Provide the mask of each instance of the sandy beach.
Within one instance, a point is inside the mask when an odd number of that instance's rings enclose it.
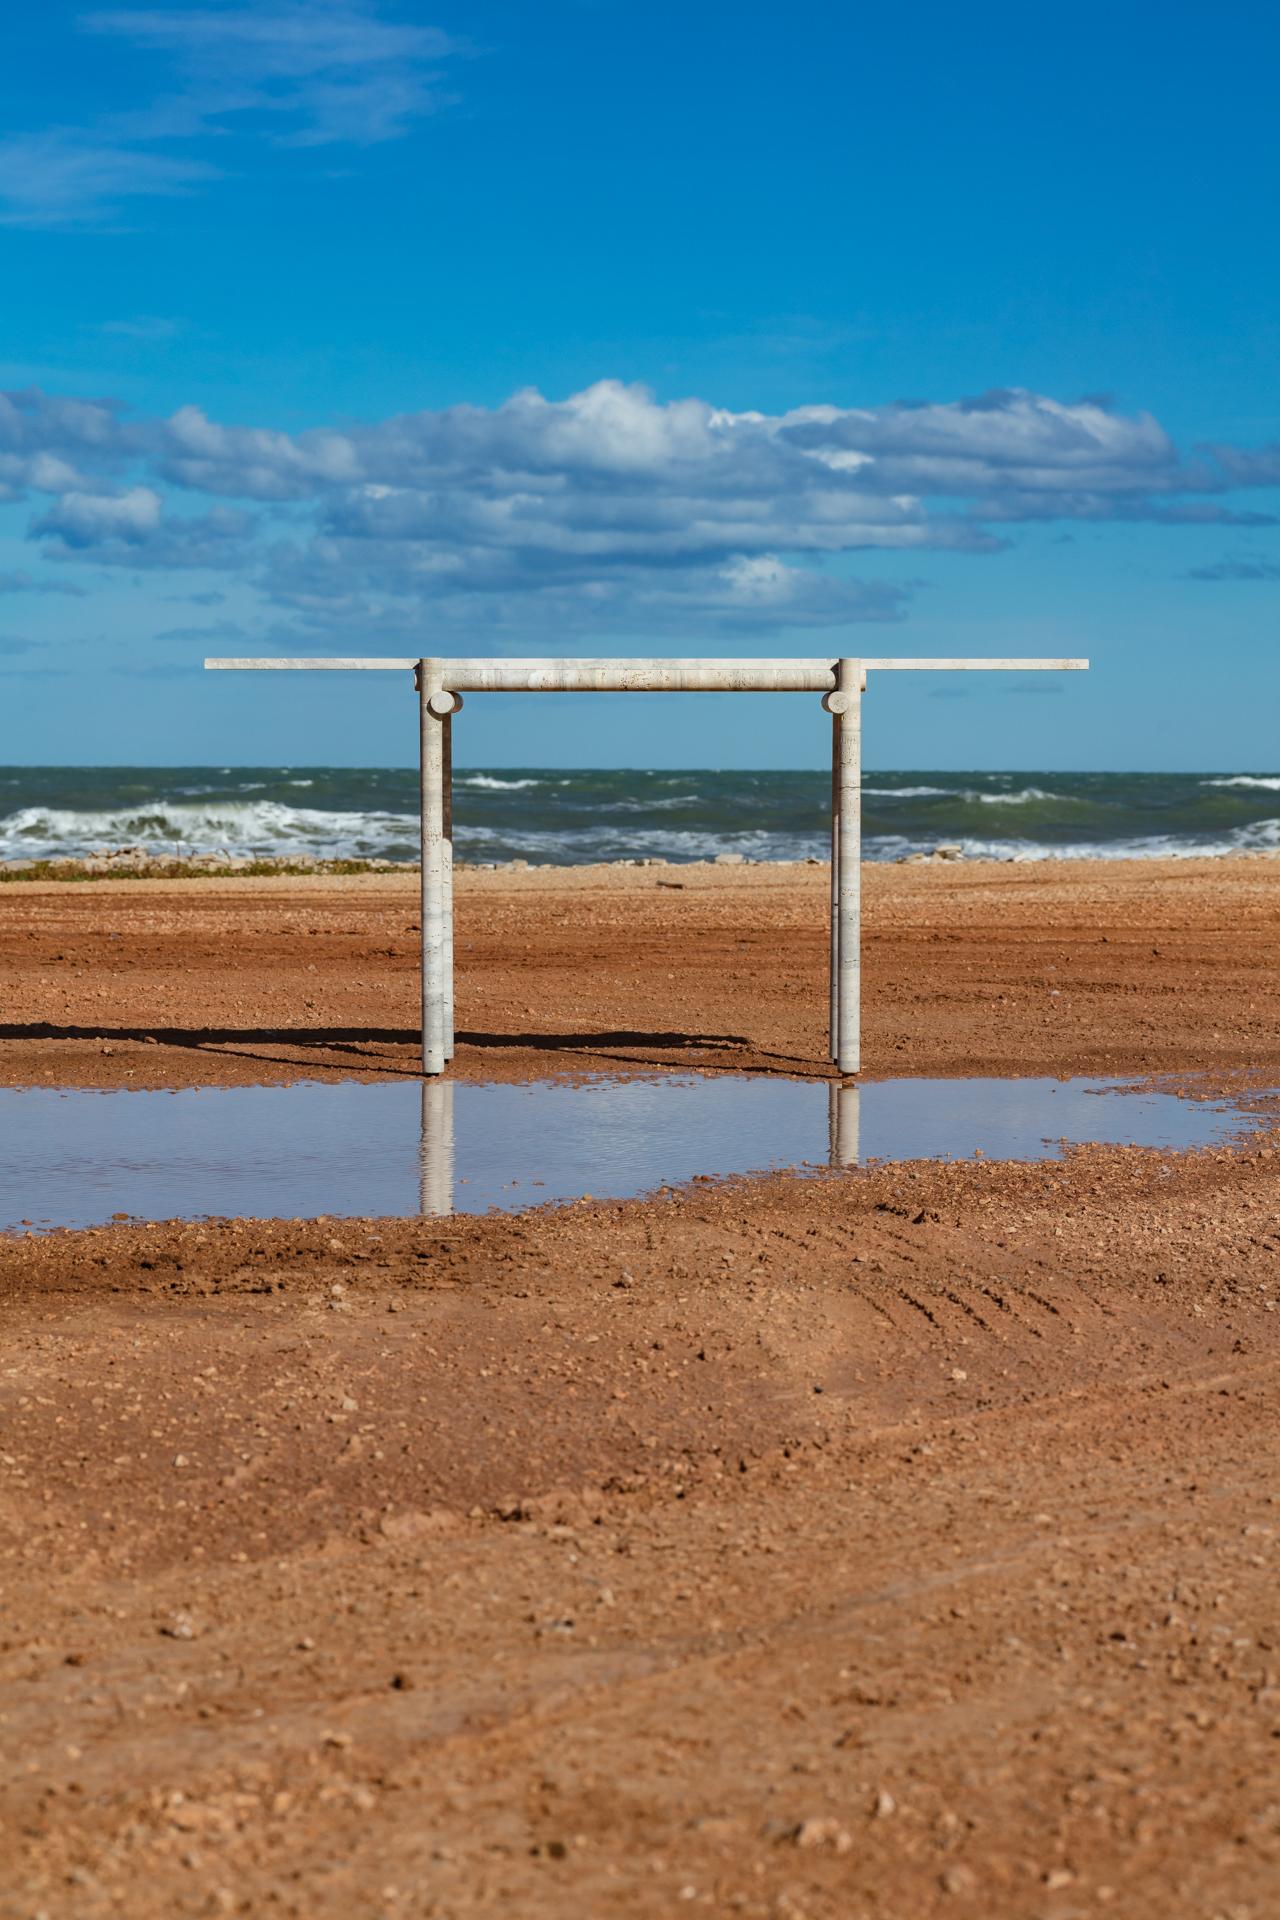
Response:
[[[0,1916],[379,1916],[740,1914],[766,1920],[1265,1919],[1280,1883],[1280,1484],[1280,1130],[1272,1124],[1239,1145],[1182,1155],[1086,1146],[1051,1164],[888,1165],[860,1175],[780,1176],[497,1218],[123,1225],[0,1243],[4,1781]],[[1215,1090],[1280,1086],[1280,861],[1226,860],[877,866],[864,872],[866,1074],[1205,1076]],[[417,877],[413,875],[0,886],[2,1084],[157,1087],[416,1072]],[[504,1080],[673,1066],[826,1077],[825,869],[672,865],[462,873],[458,878],[458,1078]]]
[[[1260,859],[868,865],[864,870],[864,1069],[871,1075],[1264,1071],[1280,1063],[1280,860]],[[151,1086],[214,1084],[334,1072],[417,1073],[420,1034],[418,875],[10,884],[0,889],[6,992],[0,1032],[0,1082]],[[469,870],[458,877],[456,1078],[487,1080],[660,1064],[827,1075],[827,870],[819,865],[668,865]]]

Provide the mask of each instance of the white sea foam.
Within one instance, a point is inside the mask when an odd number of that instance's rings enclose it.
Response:
[[[1015,861],[1078,859],[1109,860],[1219,857],[1252,852],[1269,853],[1280,851],[1280,818],[1253,823],[1217,837],[1161,834],[1102,842],[1081,841],[1054,845],[1023,839],[997,839],[965,838],[961,842],[965,858]],[[886,836],[874,853],[868,841],[863,844],[867,859],[890,859],[918,849],[901,840],[896,850],[890,850]]]
[[[922,797],[946,798],[958,803],[980,802],[991,805],[1020,805],[1039,800],[1070,803],[1072,797],[1033,787],[1004,792],[985,792],[969,788],[943,788],[931,785],[916,785],[888,789],[864,785],[862,790],[864,798],[878,798],[895,800]]]
[[[1003,793],[986,793],[966,794],[964,798],[975,798],[984,804],[995,805],[1021,805],[1036,801],[1050,801],[1067,802],[1070,797],[1033,787]]]
[[[283,802],[204,794],[161,798],[127,807],[92,809],[29,806],[0,817],[0,861],[23,862],[135,847],[160,855],[221,852],[264,858],[287,858],[304,854],[319,858],[416,859],[418,844],[417,812],[382,808],[345,811],[291,806]],[[630,799],[597,806],[590,825],[560,826],[544,811],[534,824],[522,803],[510,808],[510,818],[490,824],[456,821],[456,849],[460,860],[608,861],[650,857],[683,862],[734,852],[754,861],[786,861],[828,856],[827,834],[821,825],[796,829],[716,825],[672,827],[661,824],[662,810],[696,803],[697,795],[683,791],[646,806]],[[870,861],[889,861],[931,849],[940,838],[960,841],[967,858],[1003,860],[1165,858],[1280,851],[1280,819],[1271,817],[1216,834],[1158,833],[1106,841],[1081,838],[1054,845],[1022,834],[966,836],[960,833],[867,834],[863,854]],[[541,782],[495,783],[510,789]]]
[[[546,784],[543,780],[535,778],[526,778],[510,780],[483,774],[455,777],[455,787],[500,791],[516,791],[538,787]]]
[[[699,804],[701,796],[694,794],[683,794],[659,798],[645,797],[608,800],[600,799],[592,800],[591,811],[595,816],[618,815],[650,815],[684,806]]]
[[[1199,783],[1207,787],[1263,790],[1280,792],[1280,776],[1260,776],[1239,775],[1235,776],[1205,779]]]
[[[931,785],[902,786],[890,789],[867,786],[862,787],[863,796],[896,799],[903,799],[921,797],[967,797],[951,789],[946,789]]]
[[[413,817],[389,812],[343,812],[296,808],[275,801],[219,801],[212,798],[199,803],[163,800],[117,809],[91,811],[28,806],[0,819],[0,859],[31,860],[84,855],[111,848],[137,847],[153,853],[229,852],[267,858],[306,852],[319,858],[410,857],[418,841],[417,821]]]

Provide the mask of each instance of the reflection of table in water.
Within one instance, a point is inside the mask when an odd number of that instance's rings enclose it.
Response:
[[[860,1087],[855,1083],[842,1083],[833,1081],[829,1085],[829,1163],[832,1167],[857,1165],[859,1157],[859,1107]]]
[[[452,1215],[453,1208],[454,1170],[454,1082],[446,1079],[424,1079],[422,1087],[420,1161],[420,1210],[423,1216],[440,1217]]]
[[[420,1213],[425,1217],[447,1217],[453,1213],[455,1175],[454,1082],[444,1078],[425,1078],[421,1088]],[[859,1157],[859,1088],[855,1082],[843,1083],[829,1082],[828,1129],[828,1157],[831,1167],[856,1167]],[[706,1172],[731,1173],[733,1168],[706,1168]],[[521,1168],[517,1171],[523,1179],[537,1170]]]

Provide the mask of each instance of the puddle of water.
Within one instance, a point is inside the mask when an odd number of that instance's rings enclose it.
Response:
[[[1090,1079],[897,1079],[852,1086],[774,1078],[676,1077],[503,1085],[456,1084],[450,1081],[318,1084],[163,1091],[0,1089],[0,1231],[99,1224],[118,1214],[149,1219],[188,1217],[405,1216],[512,1210],[579,1196],[626,1198],[694,1177],[911,1158],[1041,1159],[1059,1157],[1062,1143],[1094,1142],[1185,1149],[1231,1138],[1252,1122],[1238,1109],[1157,1092],[1123,1092],[1123,1083]]]

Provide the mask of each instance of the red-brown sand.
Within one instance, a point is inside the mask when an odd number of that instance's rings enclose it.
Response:
[[[590,1202],[514,1218],[121,1227],[0,1243],[0,1673],[0,1917],[180,1915],[650,1917],[702,1912],[786,1920],[1266,1919],[1280,1904],[1280,1324],[1280,1133],[1237,1146],[1183,1156],[1086,1147],[1059,1164],[884,1167],[871,1173],[743,1182],[622,1204]],[[1212,1085],[1280,1084],[1280,863],[1242,861],[867,870],[866,1061],[869,1073],[1210,1073]],[[414,1070],[417,914],[410,880],[379,878],[0,887],[0,1075],[7,1084],[152,1085]],[[659,1064],[826,1074],[822,870],[672,868],[459,876],[459,1075],[504,1078]]]

